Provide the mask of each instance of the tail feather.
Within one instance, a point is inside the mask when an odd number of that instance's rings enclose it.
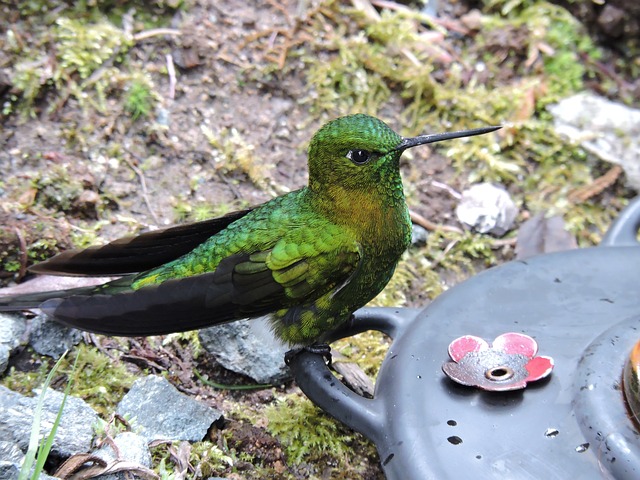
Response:
[[[114,295],[91,292],[63,298],[49,298],[38,307],[45,313],[65,325],[96,333],[121,336],[136,336],[159,335],[202,328],[246,317],[241,311],[241,306],[232,301],[229,285],[216,284],[213,273],[175,280],[169,280],[161,284],[123,292]]]
[[[0,296],[0,312],[22,311],[25,310],[38,309],[42,303],[51,299],[62,298],[77,295],[90,295],[96,288],[94,285],[89,287],[80,287],[71,289],[23,294],[8,296]]]
[[[170,279],[156,285],[148,285],[135,290],[130,287],[135,276],[124,277],[102,285],[4,297],[0,297],[0,311],[12,311],[38,308],[55,320],[68,326],[91,332],[119,336],[135,336],[158,335],[198,329],[239,319],[261,316],[287,306],[284,287],[263,272],[244,274],[235,270],[236,264],[248,261],[249,254],[237,254],[226,258],[220,263],[215,271],[182,278]]]

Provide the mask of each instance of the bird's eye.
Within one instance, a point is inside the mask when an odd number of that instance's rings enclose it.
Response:
[[[363,150],[357,149],[359,150],[351,150],[347,153],[346,157],[356,164],[363,164],[370,160],[372,155],[368,150]]]

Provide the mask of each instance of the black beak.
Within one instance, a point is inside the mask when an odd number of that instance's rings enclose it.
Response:
[[[482,128],[437,134],[432,134],[422,135],[411,138],[404,138],[400,144],[393,150],[400,151],[416,146],[458,138],[479,135],[489,133],[502,128],[502,126],[492,126]]]

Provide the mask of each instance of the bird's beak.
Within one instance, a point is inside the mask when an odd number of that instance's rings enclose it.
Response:
[[[403,151],[409,148],[416,146],[447,140],[484,134],[500,129],[503,126],[489,126],[491,127],[486,127],[468,130],[436,134],[421,135],[413,138],[403,138],[402,142],[397,146],[396,146],[394,150],[399,151]]]

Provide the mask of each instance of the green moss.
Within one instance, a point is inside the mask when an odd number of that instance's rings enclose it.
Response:
[[[0,384],[12,390],[20,393],[24,395],[33,396],[33,390],[41,386],[53,366],[54,362],[48,358],[34,359],[33,363],[38,366],[34,370],[28,371],[18,371],[12,366],[4,377],[0,379]]]
[[[41,238],[28,245],[27,256],[33,263],[39,262],[51,257],[51,256],[59,251],[57,239],[53,238]]]
[[[378,372],[388,350],[389,344],[389,338],[380,332],[374,331],[368,331],[335,342],[332,346],[358,365],[368,376],[374,380],[376,379]]]
[[[418,32],[419,21],[427,18],[416,13],[383,11],[380,21],[374,22],[369,20],[358,11],[345,8],[330,1],[328,6],[342,16],[351,16],[363,29],[348,31],[338,24],[336,33],[317,45],[323,50],[330,44],[329,50],[336,53],[328,54],[324,51],[301,55],[307,66],[306,74],[308,84],[315,86],[312,92],[303,102],[310,104],[312,113],[319,115],[327,111],[331,115],[361,112],[376,115],[385,103],[389,102],[394,91],[408,102],[408,112],[416,114],[415,102],[431,102],[434,92],[433,67],[423,39]],[[318,53],[324,57],[322,61],[317,61]]]
[[[218,203],[214,205],[208,202],[195,201],[190,197],[183,197],[175,202],[173,206],[174,221],[177,223],[190,222],[196,222],[224,215],[231,211],[231,205],[224,203]]]
[[[81,229],[75,229],[70,232],[70,236],[74,247],[78,249],[83,249],[91,246],[100,244],[105,242],[98,236],[97,231],[105,225],[107,221],[98,221],[91,225],[90,227]]]
[[[150,116],[154,109],[157,99],[154,93],[150,79],[146,77],[141,77],[132,80],[128,86],[125,98],[124,108],[131,116],[135,121],[139,118],[146,118]]]
[[[239,172],[246,175],[252,183],[261,189],[275,195],[280,188],[274,184],[270,174],[272,165],[267,159],[257,158],[254,153],[255,148],[239,131],[234,128],[229,129],[225,128],[218,132],[214,132],[206,126],[202,126],[201,130],[211,146],[214,168],[224,174],[235,172]]]
[[[75,352],[65,358],[58,372],[59,377],[73,376],[71,394],[82,398],[90,404],[95,410],[106,418],[114,409],[116,405],[132,385],[135,377],[126,370],[122,364],[116,362],[94,347],[88,347],[82,343],[77,349],[78,361],[76,370],[72,368],[76,356]],[[9,374],[2,379],[2,384],[11,389],[24,394],[30,394],[34,388],[39,387],[48,373],[52,365],[49,359],[43,359],[37,370],[28,372],[20,372],[12,368]]]
[[[198,478],[207,478],[213,476],[217,476],[230,470],[234,465],[236,459],[234,458],[217,445],[207,441],[191,443],[190,464],[196,466],[201,476]],[[160,445],[152,448],[153,465],[157,465],[156,470],[161,476],[161,478],[171,478],[175,474],[175,470],[170,458],[169,445]]]
[[[105,417],[112,412],[117,404],[132,385],[136,377],[127,371],[123,364],[109,357],[94,347],[89,347],[82,344],[78,347],[79,352],[77,368],[73,374],[73,384],[71,393],[84,399],[99,413]],[[70,366],[65,365],[61,372],[71,374]]]
[[[526,27],[528,34],[529,59],[541,58],[546,77],[547,93],[541,100],[539,107],[543,107],[550,102],[571,94],[583,88],[583,81],[588,72],[582,55],[592,59],[599,59],[602,53],[593,43],[583,26],[564,8],[541,0],[533,1],[493,0],[486,3],[486,11],[491,12],[498,12],[498,14],[486,17],[483,23],[487,32],[497,28],[502,28],[508,25],[519,28]],[[528,63],[523,63],[522,68],[527,67]],[[526,70],[522,69],[522,73],[527,74]]]
[[[62,16],[35,30],[39,36],[30,44],[16,42],[11,44],[16,60],[13,72],[12,81],[16,94],[12,101],[4,105],[4,114],[9,114],[16,104],[24,115],[34,116],[36,112],[34,105],[47,87],[55,87],[61,94],[60,101],[66,101],[67,96],[73,96],[82,104],[89,102],[97,108],[102,109],[104,105],[104,94],[113,78],[113,74],[101,75],[91,78],[100,68],[110,68],[107,64],[119,52],[124,53],[131,45],[131,41],[123,31],[107,21],[103,20],[92,23]],[[55,45],[56,60],[53,64],[49,61],[50,44]],[[85,90],[90,87],[94,95],[86,95]],[[53,102],[51,108],[57,107],[60,102]]]
[[[325,414],[304,397],[294,394],[277,401],[275,405],[268,406],[265,411],[266,416],[269,422],[267,428],[270,433],[278,438],[286,450],[288,461],[297,465],[303,461],[313,461],[325,456],[330,456],[341,462],[346,461],[351,446],[356,435]]]
[[[84,81],[117,52],[124,48],[128,48],[130,42],[122,30],[105,21],[98,23],[89,23],[79,20],[61,17],[55,23],[53,40],[58,44],[58,60],[61,68],[60,77],[64,76],[71,77],[76,74]]]
[[[134,37],[120,25],[131,24],[131,12],[135,11],[135,27],[140,29],[157,27],[166,24],[177,8],[182,8],[187,2],[175,0],[148,2],[137,1],[119,2],[81,2],[39,1],[18,2],[18,9],[21,14],[20,23],[32,34],[27,37],[17,37],[13,28],[7,31],[5,51],[12,56],[11,70],[12,94],[2,107],[2,114],[9,115],[17,110],[24,118],[36,116],[42,106],[40,101],[49,93],[47,113],[57,110],[72,97],[82,107],[105,112],[107,96],[114,92],[119,92],[129,85],[127,100],[122,107],[136,119],[150,114],[156,101],[156,96],[148,81],[140,81],[144,77],[143,72],[127,69],[129,51],[134,45]]]
[[[32,185],[37,190],[36,201],[46,208],[56,211],[69,212],[72,208],[74,202],[80,195],[83,189],[81,181],[68,175],[68,169],[62,166],[54,166],[52,169],[40,172],[32,179]]]

